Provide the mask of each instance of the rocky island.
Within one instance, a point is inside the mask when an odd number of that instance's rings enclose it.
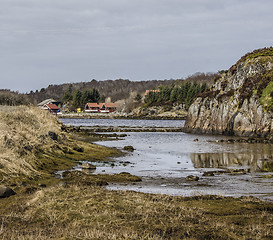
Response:
[[[219,78],[209,90],[199,95],[199,96],[190,107],[185,126],[187,131],[197,133],[207,133],[231,135],[242,136],[265,137],[272,138],[273,126],[273,47],[256,50],[244,56]]]

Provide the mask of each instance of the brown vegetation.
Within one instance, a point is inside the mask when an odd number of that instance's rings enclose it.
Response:
[[[45,177],[49,177],[52,172],[73,167],[77,161],[86,160],[103,160],[108,157],[118,154],[117,150],[77,141],[61,131],[61,125],[55,117],[46,112],[34,107],[27,107],[23,106],[17,107],[13,107],[1,106],[0,111],[0,178],[2,183],[19,184],[23,181],[37,179]],[[54,133],[57,138],[53,138],[50,133]],[[78,151],[78,149],[84,149],[84,151]],[[80,144],[80,147],[75,147]]]
[[[215,196],[192,197],[186,198],[161,195],[155,195],[130,192],[108,191],[101,187],[89,186],[62,186],[47,188],[28,195],[16,195],[8,199],[2,199],[0,209],[1,229],[0,236],[4,239],[272,239],[273,235],[272,223],[273,219],[272,204],[263,202],[250,198],[242,198],[238,199]]]
[[[116,150],[78,141],[69,134],[61,132],[61,127],[56,118],[36,108],[22,107],[0,107],[0,147],[1,179],[3,184],[11,183],[17,194],[8,198],[0,199],[0,239],[130,239],[273,239],[273,212],[272,203],[262,202],[254,198],[232,198],[216,196],[198,196],[185,198],[179,197],[120,191],[109,191],[97,185],[103,185],[107,182],[123,182],[140,181],[140,179],[127,173],[122,173],[114,175],[88,175],[77,172],[64,174],[64,180],[57,179],[51,174],[57,170],[69,168],[79,160],[102,160],[119,152]],[[55,133],[54,137],[49,131]]]

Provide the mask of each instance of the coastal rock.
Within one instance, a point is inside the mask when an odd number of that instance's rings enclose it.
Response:
[[[268,137],[272,136],[273,130],[273,96],[272,92],[273,86],[273,48],[256,51],[243,57],[214,83],[210,90],[200,95],[189,108],[189,112],[186,120],[185,127],[187,132],[220,134],[253,137]]]
[[[0,185],[0,198],[4,198],[9,197],[16,194],[13,190],[8,187],[4,186],[5,185]]]

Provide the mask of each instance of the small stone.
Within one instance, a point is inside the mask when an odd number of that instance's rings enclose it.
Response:
[[[199,139],[195,139],[192,141],[197,142],[199,141]]]
[[[186,177],[186,180],[189,181],[198,181],[199,179],[199,177],[197,176],[190,175]]]
[[[49,131],[48,130],[48,135],[52,140],[57,141],[58,140],[58,136],[55,132]]]
[[[82,163],[82,167],[81,165],[82,169],[96,169],[96,166],[93,165],[87,162]]]
[[[212,172],[205,172],[204,171],[203,176],[214,176],[214,173]]]
[[[5,185],[0,185],[0,197],[3,198],[9,197],[16,194],[13,190],[8,187],[4,186]]]
[[[124,146],[123,150],[129,151],[133,152],[135,149],[134,150],[133,146]]]

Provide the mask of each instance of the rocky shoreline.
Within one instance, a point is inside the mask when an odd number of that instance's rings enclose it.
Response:
[[[188,132],[197,133],[231,135],[249,137],[260,137],[273,138],[273,95],[272,91],[273,87],[273,58],[271,50],[265,49],[247,55],[243,57],[216,81],[209,91],[202,93],[194,102],[190,107],[185,126]]]

